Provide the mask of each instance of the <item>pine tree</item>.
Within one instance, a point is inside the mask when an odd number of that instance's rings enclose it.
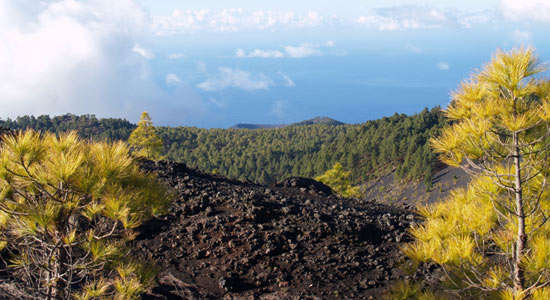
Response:
[[[433,186],[433,182],[432,173],[431,169],[426,169],[424,176],[424,183],[426,190],[426,192],[430,192],[432,190]]]
[[[158,136],[155,128],[148,113],[144,111],[141,116],[140,120],[137,127],[131,134],[128,141],[133,150],[133,154],[155,160],[160,158],[161,153],[163,145],[162,139]]]
[[[546,65],[542,64],[530,48],[507,52],[498,51],[489,63],[460,86],[452,95],[452,101],[445,113],[453,122],[432,144],[444,163],[463,168],[474,177],[467,188],[454,190],[446,201],[422,208],[420,212],[427,219],[424,223],[410,229],[415,241],[405,248],[405,253],[419,261],[436,262],[446,271],[445,290],[458,292],[463,299],[547,299],[550,294],[550,208],[550,196],[547,186],[550,175],[550,82],[534,76],[546,70]]]
[[[361,196],[360,192],[358,187],[352,187],[349,180],[350,175],[351,171],[345,171],[340,163],[336,162],[333,167],[333,168],[327,171],[322,175],[315,178],[315,180],[322,182],[327,185],[338,194],[344,197],[348,197],[357,198]]]
[[[11,259],[9,266],[16,276],[21,276],[29,293],[38,299],[58,300],[65,299],[136,299],[153,284],[155,269],[131,258],[125,244],[136,236],[134,229],[148,219],[164,210],[168,200],[168,194],[164,186],[157,182],[154,176],[143,173],[131,155],[125,143],[90,143],[82,141],[74,131],[57,137],[53,134],[40,134],[31,130],[3,137],[3,145],[0,151],[0,245]]]

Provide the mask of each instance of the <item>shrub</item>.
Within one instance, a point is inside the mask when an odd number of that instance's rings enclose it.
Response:
[[[152,175],[142,172],[125,143],[87,143],[78,138],[74,131],[58,137],[52,134],[40,134],[32,130],[4,137],[4,142],[0,151],[0,243],[10,256],[10,269],[22,277],[37,299],[136,299],[153,284],[154,269],[131,258],[125,244],[136,236],[134,229],[148,219],[162,212],[168,200],[168,192]]]

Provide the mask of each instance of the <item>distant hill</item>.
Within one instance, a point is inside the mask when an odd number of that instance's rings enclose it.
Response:
[[[287,126],[284,124],[277,125],[263,124],[253,124],[239,123],[229,128],[232,129],[264,129],[281,128]]]
[[[325,116],[321,117],[319,116],[308,120],[307,120],[291,124],[290,126],[296,126],[315,125],[344,125],[345,123],[336,120]]]
[[[231,129],[266,129],[281,128],[289,126],[296,126],[319,125],[344,125],[345,123],[336,120],[325,116],[321,117],[319,116],[314,118],[307,120],[290,124],[291,125],[283,124],[274,125],[270,124],[255,124],[239,123],[229,128]]]

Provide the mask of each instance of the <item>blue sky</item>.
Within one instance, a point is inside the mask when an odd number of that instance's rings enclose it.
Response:
[[[347,123],[358,123],[398,113],[411,114],[436,105],[447,106],[450,92],[475,69],[488,60],[497,48],[508,49],[530,44],[544,60],[550,60],[550,1],[540,0],[439,1],[435,0],[384,0],[301,1],[215,0],[191,1],[165,0],[47,0],[0,0],[0,103],[3,107],[0,119],[26,114],[95,114],[101,117],[121,117],[136,122],[142,110],[149,111],[155,124],[176,126],[229,127],[237,123],[279,124],[296,122],[318,116],[328,116]]]

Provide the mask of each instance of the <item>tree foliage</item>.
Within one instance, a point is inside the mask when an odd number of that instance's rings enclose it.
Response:
[[[312,178],[333,167],[336,162],[340,162],[345,169],[351,171],[350,183],[357,184],[395,170],[397,179],[415,180],[423,178],[427,170],[435,170],[438,164],[437,157],[430,148],[428,140],[444,126],[445,122],[439,108],[426,109],[416,115],[410,116],[399,114],[359,124],[340,125],[334,126],[320,125],[295,126],[273,129],[207,129],[191,127],[160,127],[158,132],[165,142],[164,154],[171,159],[184,162],[192,167],[210,172],[216,169],[220,175],[238,179],[246,179],[264,184],[268,184],[292,176],[298,176]]]
[[[340,162],[345,169],[351,171],[350,182],[356,184],[378,177],[395,169],[397,180],[415,180],[420,179],[434,171],[439,163],[428,142],[429,138],[439,132],[446,122],[439,108],[435,107],[410,116],[399,114],[363,123],[331,126],[321,125],[289,126],[284,128],[251,130],[243,129],[208,129],[192,127],[156,127],[157,134],[164,140],[162,155],[168,158],[208,172],[215,172],[229,178],[246,179],[264,184],[269,184],[293,176],[313,178],[331,168],[336,162]],[[97,119],[92,115],[79,116],[65,115],[57,117],[42,116],[36,117],[23,116],[13,120],[0,121],[0,126],[16,129],[32,128],[39,131],[60,133],[69,130],[76,130],[82,138],[97,140],[127,140],[130,134],[137,127],[125,120],[115,119]]]
[[[4,137],[0,153],[0,239],[2,248],[10,254],[10,269],[21,277],[36,299],[136,299],[152,284],[155,273],[152,267],[132,260],[124,244],[135,237],[134,229],[152,216],[162,212],[168,200],[167,191],[153,176],[142,172],[130,154],[125,143],[92,143],[82,141],[74,131],[57,137],[53,134],[41,134],[31,130]]]
[[[359,191],[359,187],[353,187],[350,183],[349,177],[351,172],[344,170],[340,163],[336,163],[333,168],[327,171],[322,175],[315,177],[315,180],[322,182],[330,187],[334,191],[338,194],[343,197],[357,198],[361,196]]]
[[[462,167],[474,177],[466,189],[455,189],[446,201],[421,209],[421,214],[427,219],[423,224],[413,227],[411,231],[415,241],[404,250],[409,256],[419,261],[435,262],[444,268],[448,280],[443,284],[447,290],[459,292],[454,297],[474,299],[547,299],[550,294],[550,229],[550,196],[547,186],[550,174],[550,82],[533,76],[547,69],[534,54],[532,48],[506,52],[498,51],[489,63],[460,86],[452,95],[452,101],[445,114],[454,122],[438,138],[432,140],[433,146],[447,164]]]
[[[70,131],[77,131],[82,138],[98,141],[129,140],[127,139],[136,126],[128,121],[123,119],[109,118],[98,119],[95,115],[86,115],[78,116],[71,114],[67,114],[61,116],[51,117],[47,115],[42,115],[37,117],[31,116],[21,116],[14,119],[0,120],[0,126],[16,130],[25,130],[30,129],[43,132],[52,132],[58,134]]]
[[[133,131],[129,137],[128,142],[133,149],[133,153],[137,155],[145,157],[151,159],[160,159],[163,143],[162,139],[158,136],[155,128],[148,113],[144,111],[141,116],[136,129]]]

